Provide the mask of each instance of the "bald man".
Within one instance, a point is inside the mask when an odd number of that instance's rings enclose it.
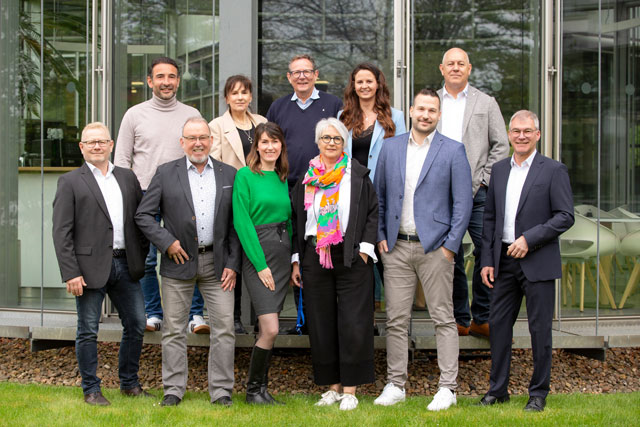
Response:
[[[442,101],[442,116],[437,128],[443,135],[464,144],[472,175],[473,208],[468,230],[474,245],[475,263],[472,282],[473,302],[469,308],[468,284],[464,266],[464,252],[462,244],[455,258],[453,293],[454,313],[459,335],[489,336],[490,289],[482,285],[480,274],[480,266],[482,230],[482,222],[487,189],[489,184],[493,163],[508,157],[509,147],[505,123],[499,107],[495,99],[472,86],[468,82],[472,67],[467,54],[464,50],[454,47],[445,52],[439,68],[445,81],[444,87],[438,91]]]

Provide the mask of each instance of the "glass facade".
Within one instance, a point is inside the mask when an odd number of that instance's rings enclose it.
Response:
[[[308,2],[289,0],[268,1],[188,0],[173,3],[160,0],[44,0],[18,0],[0,3],[0,125],[3,130],[0,153],[0,308],[74,310],[75,305],[61,282],[51,239],[51,206],[58,177],[83,162],[77,147],[80,131],[89,120],[107,121],[115,140],[124,111],[152,95],[146,83],[147,66],[157,56],[172,56],[181,64],[182,81],[177,98],[198,109],[208,121],[222,113],[217,90],[228,74],[244,73],[256,80],[257,111],[264,115],[273,100],[292,91],[285,74],[292,54],[309,53],[316,59],[320,74],[318,87],[341,97],[350,70],[361,61],[375,62],[385,73],[397,108],[406,109],[398,99],[410,99],[416,88],[443,86],[438,66],[445,50],[454,45],[466,49],[473,67],[470,83],[497,99],[506,122],[514,111],[527,107],[557,126],[557,136],[544,134],[556,151],[543,153],[563,161],[569,168],[579,222],[561,240],[565,278],[558,282],[558,316],[563,318],[640,315],[640,152],[638,84],[640,8],[627,1],[566,1],[548,5],[538,0],[471,0],[448,2],[433,0],[351,0]],[[255,22],[257,29],[249,43],[228,29],[221,36],[238,55],[220,58],[221,29],[228,9],[246,8],[246,23]],[[560,46],[555,55],[558,73],[550,78],[543,64],[545,46]],[[558,30],[544,25],[545,7],[560,7]],[[555,79],[560,79],[554,107],[547,109],[544,100]],[[239,63],[253,65],[238,70]]]

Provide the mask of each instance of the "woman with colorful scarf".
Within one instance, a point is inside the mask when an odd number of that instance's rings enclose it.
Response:
[[[343,150],[349,132],[338,119],[328,118],[318,122],[315,133],[320,154],[311,160],[307,172],[292,189],[293,257],[292,282],[304,287],[314,375],[314,381],[329,388],[315,405],[326,406],[339,402],[341,410],[351,410],[357,407],[358,401],[355,395],[357,385],[375,382],[372,320],[373,312],[373,264],[376,260],[374,249],[377,234],[378,214],[377,198],[367,168],[348,156]]]

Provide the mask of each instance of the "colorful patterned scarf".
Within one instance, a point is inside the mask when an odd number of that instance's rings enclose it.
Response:
[[[339,192],[341,180],[345,173],[348,162],[348,156],[344,152],[336,164],[333,170],[327,172],[319,154],[310,161],[308,170],[302,182],[305,186],[304,205],[305,211],[313,206],[316,191],[320,188],[324,190],[321,200],[319,214],[317,222],[317,238],[316,251],[320,258],[320,263],[323,268],[329,269],[333,268],[330,251],[330,245],[335,245],[341,243],[343,239],[339,221],[338,208]]]

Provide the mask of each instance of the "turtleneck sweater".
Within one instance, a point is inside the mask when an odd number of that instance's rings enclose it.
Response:
[[[177,101],[175,96],[168,100],[163,100],[154,95],[151,99],[136,105],[127,110],[122,120],[118,135],[115,149],[114,164],[124,168],[132,169],[139,181],[142,189],[146,190],[159,165],[185,156],[179,141],[181,136],[182,128],[187,119],[195,116],[201,117],[199,110]]]

